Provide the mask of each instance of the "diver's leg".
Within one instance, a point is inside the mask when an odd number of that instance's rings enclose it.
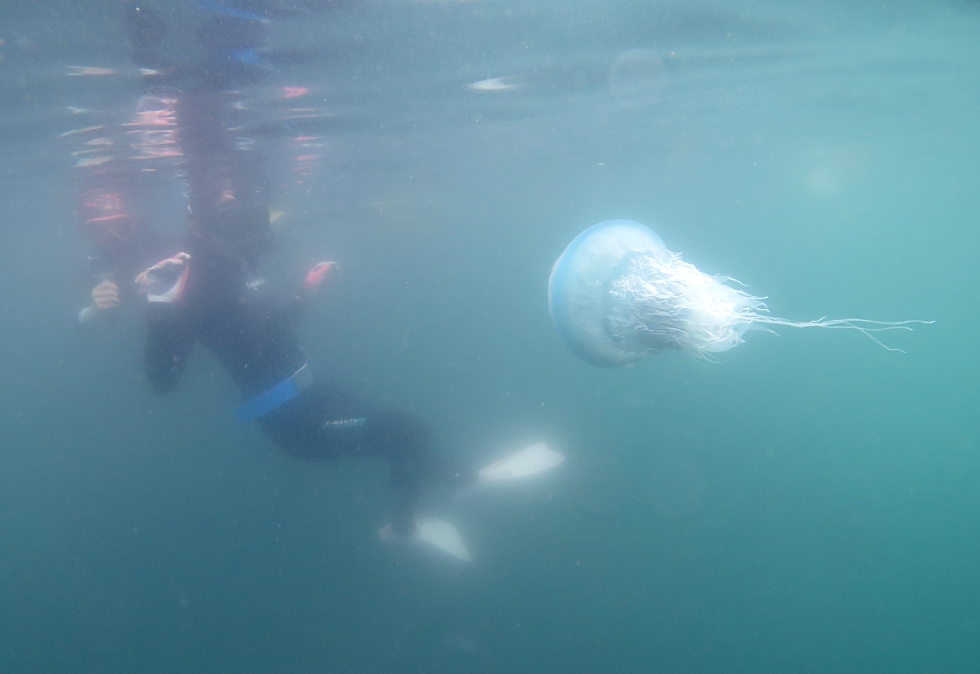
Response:
[[[394,532],[400,536],[408,536],[415,532],[415,513],[421,490],[422,482],[429,476],[431,431],[424,422],[407,414],[391,411],[375,411],[367,415],[361,435],[361,451],[384,459],[391,464],[391,484],[394,501],[392,525]]]
[[[430,476],[434,467],[451,478],[453,472],[450,466],[432,462],[429,451],[431,431],[425,423],[410,415],[392,411],[370,410],[354,397],[331,387],[316,385],[262,419],[266,430],[285,452],[297,458],[311,460],[369,455],[386,460],[391,466],[391,482],[394,499],[394,530],[400,535],[411,535],[415,528],[414,515],[423,480]]]
[[[390,462],[393,499],[392,523],[381,529],[380,536],[385,541],[408,540],[434,547],[456,558],[468,561],[471,557],[451,522],[415,516],[423,481],[430,480],[457,486],[475,482],[477,472],[460,470],[447,460],[434,457],[430,450],[431,433],[427,424],[412,415],[391,411],[368,411],[356,399],[336,390],[316,385],[261,419],[266,430],[286,452],[298,458],[311,460],[366,455],[378,457]]]
[[[450,484],[468,479],[475,479],[475,472],[468,478],[466,472],[455,469],[448,461],[437,459],[431,452],[429,428],[425,423],[410,415],[389,411],[371,413],[367,418],[363,433],[364,449],[389,461],[392,467],[392,484],[394,499],[392,523],[382,528],[378,535],[384,542],[411,541],[440,551],[462,561],[471,561],[470,555],[455,526],[449,521],[415,516],[421,485],[424,480],[439,480]]]

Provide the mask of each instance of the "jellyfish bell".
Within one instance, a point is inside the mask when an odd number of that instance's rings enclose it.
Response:
[[[862,319],[824,319],[802,322],[770,316],[763,297],[755,297],[732,285],[734,278],[707,275],[666,248],[661,239],[647,226],[628,220],[611,220],[594,225],[577,236],[556,261],[549,280],[549,309],[556,329],[573,352],[594,365],[613,367],[635,363],[646,355],[667,350],[683,350],[705,359],[741,344],[746,331],[770,326],[811,327],[858,330],[888,350],[899,350],[884,345],[872,333],[897,329],[910,330],[910,324],[930,321],[879,322]]]
[[[623,262],[637,255],[657,257],[667,253],[667,249],[659,237],[649,228],[629,220],[611,220],[591,226],[572,241],[553,266],[549,282],[549,309],[555,327],[572,351],[585,360],[598,366],[620,366],[636,362],[646,354],[624,349],[607,330],[607,318],[609,310],[609,282],[618,275]]]

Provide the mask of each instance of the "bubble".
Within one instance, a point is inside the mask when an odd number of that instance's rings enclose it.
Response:
[[[699,469],[691,460],[683,458],[665,458],[656,461],[652,468],[648,485],[649,493],[657,514],[667,519],[691,517],[700,510],[706,486],[705,481]]]
[[[609,74],[609,90],[617,104],[626,109],[637,109],[651,106],[659,102],[668,81],[668,73],[665,65],[657,53],[651,50],[637,49],[624,52],[615,61]]]

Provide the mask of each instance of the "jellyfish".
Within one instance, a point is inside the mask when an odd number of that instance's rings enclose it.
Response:
[[[577,236],[554,264],[549,281],[549,310],[556,329],[573,352],[594,365],[613,367],[635,363],[646,355],[669,350],[681,350],[712,361],[714,354],[727,351],[742,343],[746,331],[777,326],[857,330],[889,351],[902,351],[882,343],[873,333],[892,330],[911,330],[911,324],[932,322],[917,320],[886,322],[852,318],[797,321],[771,316],[764,300],[741,290],[739,282],[729,277],[708,275],[666,248],[660,237],[644,225],[628,220],[610,220],[594,225]]]

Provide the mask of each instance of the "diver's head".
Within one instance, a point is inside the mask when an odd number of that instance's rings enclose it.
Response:
[[[209,212],[193,219],[192,226],[194,231],[209,250],[230,261],[242,262],[251,267],[255,265],[260,255],[275,248],[275,239],[270,224],[270,212],[268,207],[263,205],[254,205],[226,204]]]

